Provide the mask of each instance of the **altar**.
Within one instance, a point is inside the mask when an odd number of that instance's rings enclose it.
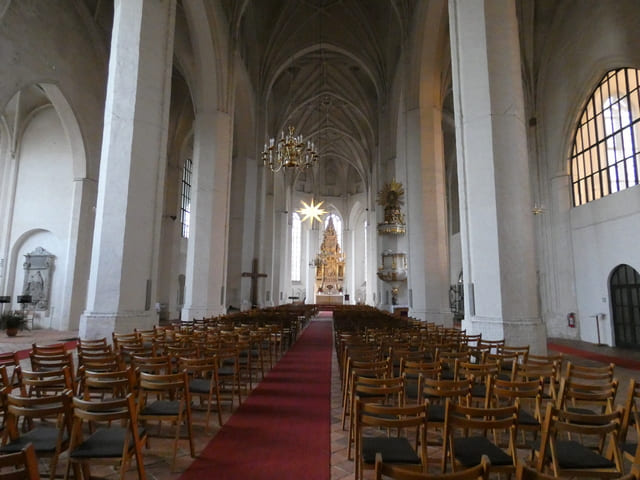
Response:
[[[342,305],[344,302],[344,296],[341,294],[316,294],[316,298],[315,303],[319,305]]]

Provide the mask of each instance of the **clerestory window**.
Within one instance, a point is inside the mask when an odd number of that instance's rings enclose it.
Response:
[[[640,69],[624,68],[608,72],[601,81],[589,99],[581,116],[576,133],[571,158],[571,175],[574,207],[639,184],[637,158],[640,154],[640,99],[639,95]]]
[[[181,203],[180,208],[181,234],[183,238],[189,238],[190,222],[191,191],[192,166],[192,162],[191,158],[186,158],[183,165],[181,184]]]
[[[291,240],[292,244],[291,253],[291,282],[301,282],[301,242],[302,238],[301,234],[302,230],[302,224],[301,219],[298,213],[293,213],[292,218]]]

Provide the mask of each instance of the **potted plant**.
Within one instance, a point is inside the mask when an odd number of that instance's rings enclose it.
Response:
[[[24,315],[22,312],[9,310],[0,314],[0,328],[4,329],[8,336],[15,336],[19,329],[25,328],[26,324],[26,320]]]

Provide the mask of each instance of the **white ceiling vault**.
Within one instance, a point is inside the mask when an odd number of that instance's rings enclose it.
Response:
[[[337,196],[365,191],[371,187],[371,178],[380,142],[381,120],[389,110],[388,102],[393,80],[408,37],[414,15],[424,0],[197,0],[206,8],[218,6],[225,16],[233,46],[240,54],[258,103],[259,115],[258,135],[273,137],[292,124],[306,138],[315,141],[320,158],[317,167],[298,176],[295,183],[296,190],[322,195]],[[104,36],[108,48],[113,18],[113,0],[83,0],[98,29]],[[178,34],[176,40],[176,57],[186,63],[177,66],[191,85],[190,76],[184,70],[195,59],[189,51],[191,42]],[[178,0],[177,30],[184,34],[182,13],[191,0]]]
[[[379,141],[379,119],[386,108],[391,85],[417,0],[223,0],[222,4],[251,80],[264,112],[264,123],[267,136],[277,136],[289,125],[293,125],[297,132],[315,141],[320,159],[314,171],[302,173],[294,184],[297,190],[323,195],[339,195],[361,191],[370,183],[372,165],[376,158]]]

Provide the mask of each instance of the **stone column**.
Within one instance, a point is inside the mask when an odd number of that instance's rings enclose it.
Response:
[[[207,316],[213,316],[225,313],[225,291],[227,264],[229,213],[229,199],[231,176],[231,163],[232,119],[228,113],[217,111],[215,112],[198,112],[195,119],[193,191],[190,238],[188,242],[185,289],[185,302],[181,318],[186,321]]]
[[[407,201],[406,210],[408,243],[411,256],[408,267],[409,287],[412,292],[412,316],[425,320],[451,326],[452,317],[448,303],[449,274],[448,267],[448,237],[446,215],[446,196],[442,134],[442,111],[434,105],[427,105],[407,111],[407,127],[410,139],[415,139],[407,144],[407,158],[412,160],[407,162]]]
[[[79,335],[86,338],[110,336],[112,331],[151,327],[158,319],[154,310],[160,224],[163,196],[175,18],[176,0],[117,0],[115,4],[104,120],[104,128],[96,209],[96,218],[86,310],[81,319]]]
[[[460,202],[462,255],[465,286],[465,319],[462,326],[470,332],[481,332],[485,338],[503,338],[510,345],[530,344],[533,351],[545,352],[545,333],[539,314],[536,275],[533,220],[527,152],[527,144],[517,17],[514,0],[486,0],[482,1],[450,0],[449,7]]]

